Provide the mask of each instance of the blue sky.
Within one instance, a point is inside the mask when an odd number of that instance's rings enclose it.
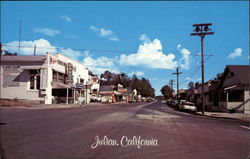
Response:
[[[148,78],[156,91],[156,95],[160,95],[160,89],[163,85],[168,84],[170,79],[176,80],[176,76],[172,75],[174,66],[181,66],[180,84],[180,88],[187,88],[188,81],[199,82],[201,77],[201,72],[200,68],[195,74],[192,74],[198,67],[200,60],[200,56],[194,56],[200,53],[200,38],[196,36],[189,36],[193,29],[192,24],[213,22],[211,28],[216,34],[205,37],[205,55],[213,54],[207,60],[205,64],[205,79],[206,81],[215,77],[217,73],[222,73],[226,65],[244,65],[249,64],[249,2],[245,1],[235,2],[231,1],[225,2],[213,1],[197,2],[193,1],[183,2],[174,1],[156,2],[114,2],[80,2],[44,2],[40,1],[28,2],[1,2],[1,42],[6,45],[4,48],[10,51],[18,51],[17,47],[12,47],[18,45],[19,33],[19,21],[22,21],[21,50],[21,54],[26,55],[33,54],[33,45],[37,44],[37,54],[44,54],[48,51],[52,53],[59,52],[77,60],[85,65],[94,73],[99,74],[106,69],[116,72],[124,72],[128,74],[136,74],[140,77]]]

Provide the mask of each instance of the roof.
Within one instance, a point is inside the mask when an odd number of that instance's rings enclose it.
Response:
[[[242,84],[249,84],[250,82],[249,76],[250,74],[250,65],[228,65],[227,64],[226,69],[230,70],[230,72],[234,72],[236,76],[237,76],[241,83]]]
[[[102,85],[104,86],[100,86],[100,91],[113,91],[114,89],[114,87],[110,85]]]
[[[16,62],[23,62],[21,61],[27,62],[38,61],[42,61],[46,60],[46,55],[35,55],[37,56],[31,55],[26,55],[24,56],[3,56],[1,57],[1,61],[11,62],[15,61]]]

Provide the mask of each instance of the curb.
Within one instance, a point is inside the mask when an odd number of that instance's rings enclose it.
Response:
[[[246,122],[250,122],[250,119],[245,119],[235,118],[229,117],[215,116],[210,115],[200,114],[196,112],[195,115],[205,117],[215,118],[219,119],[232,120],[237,120]]]
[[[233,120],[247,122],[249,123],[250,121],[250,119],[246,119],[236,118],[229,117],[215,116],[208,115],[204,114],[205,115],[196,112],[192,113],[187,112],[183,113],[182,111],[182,113],[186,115],[190,115],[202,117],[214,118],[228,120]],[[166,104],[166,105],[174,111],[178,112],[179,113],[181,112],[176,110],[174,108]]]

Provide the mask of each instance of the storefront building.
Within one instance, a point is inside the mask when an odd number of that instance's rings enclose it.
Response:
[[[46,55],[28,56],[1,56],[1,67],[0,71],[1,76],[0,80],[1,86],[1,99],[10,99],[21,100],[29,102],[38,103],[50,104],[55,103],[80,103],[84,102],[88,104],[91,85],[91,78],[92,78],[89,74],[89,70],[82,64],[59,53],[54,55],[47,53]]]

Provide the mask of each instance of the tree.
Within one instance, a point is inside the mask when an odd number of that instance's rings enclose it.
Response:
[[[194,83],[193,82],[189,82],[188,84],[188,88],[194,88]]]
[[[165,99],[169,99],[173,97],[173,89],[172,89],[167,85],[165,85],[161,88],[161,92]]]
[[[110,72],[110,71],[106,71],[100,75],[101,81],[101,85],[111,85],[112,80],[113,82],[112,76],[113,78],[113,73]]]
[[[144,97],[152,97],[156,94],[154,94],[155,90],[152,87],[149,80],[144,78],[138,79],[136,75],[133,75],[131,79],[128,75],[127,75],[124,73],[119,73],[119,74],[108,72],[110,71],[106,71],[100,76],[101,78],[101,85],[115,85],[120,84],[124,86],[126,88],[131,87],[133,91],[133,89],[135,89],[139,92],[137,93],[140,94]]]

